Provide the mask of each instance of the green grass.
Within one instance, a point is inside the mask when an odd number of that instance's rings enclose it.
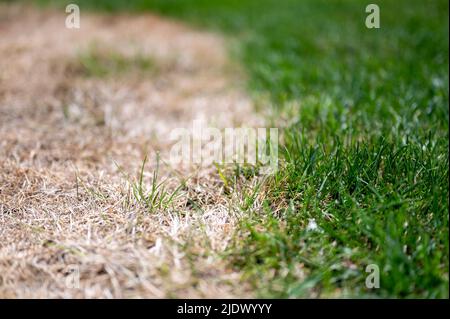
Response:
[[[268,94],[280,115],[289,116],[294,122],[285,132],[282,151],[283,167],[270,181],[263,211],[253,211],[250,205],[245,205],[248,217],[244,220],[228,257],[234,267],[245,270],[246,277],[264,297],[356,296],[369,297],[448,298],[449,239],[448,232],[449,161],[448,152],[448,1],[376,1],[381,10],[381,29],[367,29],[364,24],[367,1],[271,0],[185,1],[181,0],[95,1],[78,0],[82,9],[88,7],[112,12],[124,9],[134,11],[152,10],[187,21],[197,26],[220,31],[240,42],[234,53],[249,74],[248,88],[255,96]],[[365,288],[365,266],[372,263],[378,264],[381,272],[381,288],[372,290]],[[318,224],[319,230],[309,232],[306,227],[312,218]],[[288,203],[281,212],[273,213],[282,203]]]
[[[100,50],[97,45],[92,45],[89,49],[79,54],[77,63],[80,64],[75,66],[75,68],[84,75],[90,77],[110,77],[115,76],[128,75],[132,72],[150,72],[155,71],[155,64],[151,58],[142,54],[137,54],[131,57],[125,56],[117,52],[111,52],[104,48]]]

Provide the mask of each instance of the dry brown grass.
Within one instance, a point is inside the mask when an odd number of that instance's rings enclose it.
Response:
[[[0,297],[70,297],[82,298],[177,297],[228,297],[251,296],[249,289],[219,255],[228,246],[239,213],[233,209],[213,168],[171,167],[161,165],[161,178],[167,178],[166,186],[173,191],[181,182],[185,184],[169,206],[150,211],[131,195],[131,179],[125,177],[124,171],[135,181],[144,157],[150,157],[144,172],[144,182],[149,188],[156,165],[155,155],[158,150],[164,160],[171,145],[167,134],[175,127],[190,127],[192,120],[200,117],[217,127],[232,127],[243,123],[253,125],[259,121],[253,112],[251,100],[239,89],[240,79],[228,60],[222,39],[216,35],[200,32],[153,15],[117,16],[82,15],[81,30],[64,29],[65,12],[39,11],[27,7],[0,5]],[[138,55],[151,57],[157,70],[148,73],[131,70],[105,77],[86,76],[80,68],[79,56],[94,45],[105,52],[113,52],[129,60]],[[80,272],[80,288],[72,288],[66,284],[73,268]]]

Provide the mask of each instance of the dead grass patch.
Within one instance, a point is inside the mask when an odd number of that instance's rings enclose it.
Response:
[[[171,144],[167,139],[169,131],[177,127],[190,127],[193,119],[201,117],[219,127],[233,127],[241,124],[254,125],[259,121],[252,111],[250,99],[239,89],[239,79],[233,78],[226,71],[228,64],[222,40],[216,35],[193,30],[183,25],[151,15],[117,16],[84,15],[82,29],[75,31],[64,29],[64,12],[1,4],[0,12],[8,18],[0,21],[0,297],[104,298],[159,297],[236,297],[252,295],[248,288],[220,256],[232,236],[238,213],[223,192],[223,184],[213,168],[173,167],[160,165],[158,177],[165,181],[150,197],[155,182],[156,152],[165,160]],[[109,50],[92,52],[82,58],[82,73],[72,65],[80,62],[80,52],[87,52],[93,43],[101,43]],[[75,268],[79,273],[79,288],[74,288],[66,283]],[[141,187],[143,198],[132,193],[135,186]],[[141,171],[142,161],[147,155],[149,160]],[[159,72],[141,72],[147,68]]]

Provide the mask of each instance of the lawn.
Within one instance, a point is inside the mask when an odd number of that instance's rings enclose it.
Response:
[[[244,216],[232,247],[225,256],[233,267],[245,270],[245,277],[263,297],[341,297],[448,298],[449,238],[448,219],[449,174],[448,139],[449,110],[448,105],[448,1],[376,1],[380,8],[381,29],[368,29],[364,26],[366,1],[283,0],[207,0],[185,1],[181,0],[93,1],[78,0],[81,9],[120,11],[152,11],[188,22],[195,26],[223,33],[230,39],[230,52],[247,72],[247,86],[254,99],[263,106],[271,104],[275,112],[273,124],[283,123],[280,168],[276,174],[262,182],[258,190],[263,198],[263,209],[254,210],[252,190],[246,192],[245,177],[237,170],[240,193],[246,205],[242,205]],[[381,277],[379,290],[365,288],[366,268],[369,263],[378,265]],[[54,2],[63,5],[65,1],[39,1],[43,3]]]

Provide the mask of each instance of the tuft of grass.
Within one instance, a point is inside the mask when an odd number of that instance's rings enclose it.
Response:
[[[142,204],[150,214],[159,210],[165,210],[169,208],[177,197],[181,189],[186,186],[183,181],[178,187],[171,191],[167,185],[167,179],[160,180],[159,175],[160,157],[158,153],[156,156],[156,167],[152,175],[151,184],[148,190],[146,186],[144,180],[145,167],[148,158],[145,156],[141,166],[137,180],[136,179],[132,179],[119,167],[118,167],[125,176],[131,187],[131,193],[136,202]]]

